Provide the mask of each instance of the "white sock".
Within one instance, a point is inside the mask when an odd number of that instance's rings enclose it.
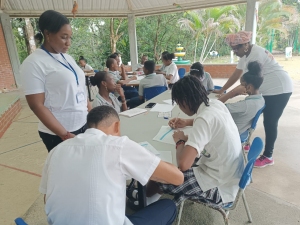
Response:
[[[157,193],[155,194],[154,195],[150,197],[146,197],[146,201],[147,205],[149,205],[159,200],[161,196],[161,195]]]
[[[272,160],[272,157],[265,157],[268,158],[270,160]]]

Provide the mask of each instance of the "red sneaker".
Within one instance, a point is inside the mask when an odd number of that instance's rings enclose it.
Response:
[[[270,159],[266,157],[263,155],[262,155],[255,161],[254,166],[254,167],[258,168],[262,168],[270,165],[274,165],[274,160],[272,159]]]

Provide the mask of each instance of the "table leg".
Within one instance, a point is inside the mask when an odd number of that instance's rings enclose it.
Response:
[[[147,206],[146,203],[146,186],[141,185],[138,181],[138,194],[139,208],[143,208]]]

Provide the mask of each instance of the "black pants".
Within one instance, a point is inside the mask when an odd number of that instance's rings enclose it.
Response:
[[[48,151],[49,152],[55,147],[63,141],[60,137],[56,135],[52,135],[47,133],[41,132],[39,130],[39,136],[40,136]],[[84,133],[86,129],[86,125],[83,126],[83,127],[76,131],[70,133],[72,133],[76,135],[82,133]]]
[[[277,132],[278,122],[287,104],[292,93],[287,93],[283,94],[270,96],[264,96],[266,106],[263,112],[264,122],[263,120],[265,131],[265,149],[263,155],[267,157],[272,157],[275,142],[277,138]]]

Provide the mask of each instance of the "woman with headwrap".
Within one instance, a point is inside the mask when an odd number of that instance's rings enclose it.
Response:
[[[272,54],[260,46],[250,43],[252,36],[252,32],[242,31],[235,34],[231,34],[226,37],[226,42],[240,59],[236,68],[236,69],[221,90],[215,91],[217,93],[222,93],[234,84],[241,76],[243,74],[247,72],[247,66],[249,62],[258,61],[262,66],[262,74],[264,78],[262,85],[260,87],[259,91],[264,97],[266,106],[263,112],[265,133],[265,148],[263,154],[255,161],[255,167],[263,167],[274,164],[274,161],[272,157],[274,146],[277,136],[277,132],[278,122],[288,102],[293,90],[292,81],[287,72],[277,63]]]

